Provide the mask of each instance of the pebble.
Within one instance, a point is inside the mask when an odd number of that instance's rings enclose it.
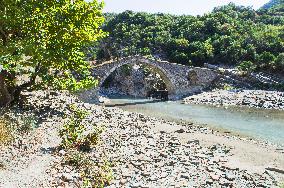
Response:
[[[72,181],[73,179],[73,178],[72,174],[68,173],[63,173],[61,176],[62,180],[65,181]]]
[[[227,172],[226,174],[226,178],[231,181],[235,179],[235,175],[231,173]]]

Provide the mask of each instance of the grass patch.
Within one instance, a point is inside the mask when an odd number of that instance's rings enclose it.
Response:
[[[34,114],[29,113],[25,112],[20,112],[16,109],[9,109],[4,112],[0,112],[0,145],[5,145],[12,141],[12,140],[17,138],[17,136],[23,134],[27,134],[33,130],[34,128],[38,127],[38,123],[37,119]]]
[[[37,121],[35,117],[36,116],[30,115],[22,117],[18,123],[19,124],[18,129],[19,132],[26,133],[26,134],[30,132],[34,129],[38,127]]]
[[[225,83],[223,87],[223,89],[227,91],[232,91],[230,90],[236,89],[234,87],[226,83]]]
[[[0,120],[0,145],[5,145],[9,143],[12,139],[13,138],[12,133],[9,127],[9,122],[6,120],[2,118]]]
[[[0,161],[0,170],[4,170],[5,168],[5,167],[4,163]]]
[[[14,111],[12,111],[8,113],[7,118],[11,124],[12,129],[16,131],[17,133],[26,134],[30,132],[36,128],[38,127],[38,121],[34,114],[26,113],[22,113]]]

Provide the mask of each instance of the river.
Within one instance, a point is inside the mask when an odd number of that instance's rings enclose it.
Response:
[[[216,107],[204,105],[193,105],[181,104],[181,101],[169,101],[163,102],[146,99],[126,98],[116,98],[112,97],[109,106],[115,106],[128,111],[142,113],[149,116],[166,119],[167,120],[179,122],[181,121],[185,122],[189,122],[206,126],[215,129],[232,132],[234,134],[250,137],[263,140],[282,145],[284,142],[284,111],[274,110],[258,109],[234,107],[224,108],[226,107]]]

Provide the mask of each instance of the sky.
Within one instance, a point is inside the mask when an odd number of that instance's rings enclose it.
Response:
[[[146,12],[155,13],[159,12],[164,13],[168,13],[180,15],[182,14],[191,15],[202,15],[209,12],[213,10],[214,7],[229,4],[227,3],[233,2],[238,5],[251,6],[256,10],[269,1],[270,0],[104,0],[105,4],[104,12],[114,12],[118,13],[127,10],[132,10],[138,12]]]

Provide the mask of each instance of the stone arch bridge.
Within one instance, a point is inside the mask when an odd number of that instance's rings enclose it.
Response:
[[[190,95],[194,93],[199,92],[210,85],[216,79],[218,74],[214,71],[210,69],[197,67],[192,67],[169,62],[165,61],[161,61],[139,56],[130,57],[124,58],[118,60],[105,62],[101,64],[95,66],[92,73],[95,77],[99,79],[99,84],[98,88],[100,88],[104,82],[115,70],[124,65],[128,65],[143,64],[147,66],[160,75],[165,84],[167,88],[168,94],[168,98],[171,100],[175,100]]]

